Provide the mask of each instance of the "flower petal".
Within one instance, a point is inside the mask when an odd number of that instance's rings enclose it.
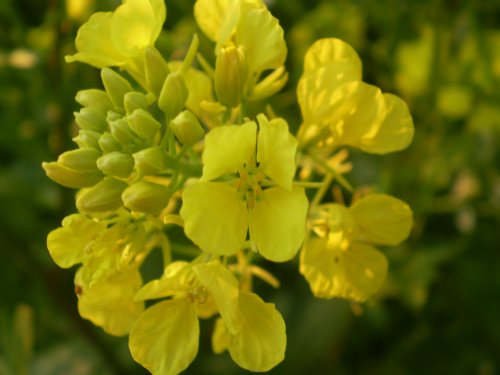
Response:
[[[308,206],[308,201],[303,188],[298,187],[294,187],[292,191],[288,191],[280,187],[274,187],[263,191],[260,195],[253,208],[250,212],[250,237],[252,242],[256,244],[257,248],[261,255],[267,259],[277,262],[283,262],[289,260],[294,257],[304,239]]]
[[[219,318],[215,320],[214,330],[212,336],[212,348],[215,354],[219,354],[223,353],[228,347],[229,333],[223,319]]]
[[[408,237],[412,226],[412,212],[409,206],[404,202],[391,196],[383,194],[370,194],[356,201],[349,209],[350,212],[363,233],[369,240],[379,244],[395,246],[399,244]]]
[[[187,236],[204,251],[217,255],[233,255],[239,250],[245,241],[248,227],[248,221],[247,206],[235,188],[225,183],[209,182],[201,182],[187,187],[182,194],[183,202],[180,214],[184,221],[184,229]]]
[[[96,325],[101,327],[108,333],[112,335],[121,336],[128,334],[133,324],[139,316],[144,311],[144,304],[133,300],[134,295],[142,284],[142,279],[138,270],[134,269],[130,271],[122,273],[118,273],[108,278],[102,280],[89,287],[79,280],[84,267],[82,267],[77,273],[75,277],[75,283],[76,287],[79,291],[78,308],[79,312],[82,317],[91,321]]]
[[[218,261],[211,261],[213,262],[196,265],[193,268],[197,275],[199,280],[209,291],[216,304],[223,319],[230,332],[234,333],[238,330],[240,321],[239,320],[238,300],[239,290],[239,285],[238,281],[232,273]]]
[[[129,348],[133,358],[152,373],[156,375],[164,375],[177,374],[186,369],[194,359],[198,351],[199,335],[199,324],[196,312],[195,305],[185,298],[179,298],[158,303],[146,310],[137,320],[130,333],[129,342]]]
[[[288,129],[288,125],[284,119],[278,118],[269,121],[263,114],[258,115],[259,126],[259,130],[257,146],[257,160],[259,163],[259,169],[283,188],[291,191],[293,178],[296,170],[295,160],[295,156],[297,148],[297,140],[290,133]]]
[[[356,72],[357,80],[361,80],[362,63],[356,51],[347,43],[337,38],[324,38],[316,41],[307,51],[304,58],[304,74],[306,74],[335,62],[343,62],[353,67]]]
[[[256,294],[245,291],[240,291],[239,304],[241,318],[242,322],[240,331],[234,335],[229,335],[228,349],[233,360],[241,367],[247,370],[257,372],[264,372],[269,370],[281,362],[284,358],[286,346],[286,331],[285,324],[281,315],[276,309],[274,304],[265,303]]]
[[[217,41],[219,37],[219,32],[229,5],[229,0],[197,0],[194,6],[194,14],[197,24],[207,37],[213,41]]]
[[[228,173],[236,173],[244,164],[249,162],[255,152],[257,132],[257,125],[253,122],[248,122],[242,125],[225,125],[213,129],[205,136],[205,149],[202,156],[203,164],[203,171],[202,180],[211,180]]]

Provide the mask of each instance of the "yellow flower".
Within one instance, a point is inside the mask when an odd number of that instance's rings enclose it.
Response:
[[[227,332],[229,350],[234,360],[242,367],[256,371],[265,371],[273,367],[283,359],[286,343],[285,326],[281,317],[272,304],[266,304],[253,293],[239,291],[238,282],[234,275],[217,261],[202,264],[196,262],[192,264],[178,261],[170,264],[166,269],[162,278],[146,284],[136,295],[136,300],[154,299],[168,297],[173,298],[159,302],[146,310],[137,320],[130,333],[129,346],[132,355],[135,360],[156,375],[176,374],[186,369],[196,356],[198,348],[199,326],[198,317],[207,317],[217,312],[222,316]]]
[[[329,298],[338,297],[363,302],[377,292],[384,283],[387,271],[387,261],[384,255],[370,245],[373,244],[396,246],[406,239],[409,234],[412,224],[412,213],[409,207],[402,201],[390,196],[382,194],[371,194],[360,199],[349,208],[336,204],[330,204],[322,206],[318,220],[314,224],[314,229],[317,235],[309,239],[302,249],[300,263],[300,271],[308,281],[315,296],[322,298]]]
[[[249,230],[252,244],[266,259],[279,262],[289,260],[295,255],[303,240],[305,232],[305,224],[308,202],[303,188],[293,186],[292,182],[295,172],[295,157],[297,141],[289,132],[287,123],[282,119],[267,120],[264,115],[258,115],[260,129],[257,136],[257,125],[253,122],[248,122],[240,126],[233,125],[221,126],[210,131],[205,138],[205,148],[202,158],[204,166],[201,181],[186,188],[183,193],[183,205],[180,211],[186,235],[204,251],[218,255],[232,255],[242,248]],[[210,181],[233,175],[237,172],[240,176],[230,181]]]
[[[132,59],[140,55],[146,47],[153,45],[161,30],[166,17],[166,8],[163,0],[126,0],[113,12],[97,12],[79,29],[76,40],[77,53],[66,57],[66,62],[80,61],[100,68],[112,66],[123,66],[132,63]]]
[[[412,119],[405,102],[395,95],[382,93],[379,88],[365,83],[361,81],[361,62],[355,51],[348,44],[338,39],[331,38],[319,40],[311,46],[305,56],[304,71],[297,88],[297,94],[303,117],[303,122],[298,137],[301,144],[318,144],[318,142],[331,146],[349,145],[370,153],[384,154],[406,148],[412,140],[414,131]]]

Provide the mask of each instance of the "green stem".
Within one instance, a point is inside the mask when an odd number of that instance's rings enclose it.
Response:
[[[333,176],[335,180],[337,180],[341,186],[345,188],[347,190],[352,193],[353,192],[353,188],[352,187],[346,179],[333,168],[329,165],[322,159],[311,153],[306,154],[311,157],[311,159],[321,167],[327,170],[327,172]]]

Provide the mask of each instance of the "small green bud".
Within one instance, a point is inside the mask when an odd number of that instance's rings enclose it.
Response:
[[[98,132],[102,132],[106,131],[108,127],[104,113],[98,109],[94,108],[89,108],[85,107],[78,112],[74,112],[75,120],[77,124],[81,129],[88,130],[92,130]]]
[[[83,190],[77,197],[76,204],[79,211],[86,213],[94,213],[112,211],[119,209],[122,205],[121,195],[128,185],[124,182],[110,177],[106,177],[100,182],[91,188]]]
[[[81,171],[70,168],[58,162],[43,162],[42,166],[48,177],[60,185],[71,188],[79,188],[90,187],[98,183],[103,177],[102,172],[98,170],[88,171]]]
[[[114,121],[110,123],[111,133],[116,140],[123,146],[136,141],[137,137],[132,131],[129,126],[125,118],[121,118],[121,119]]]
[[[67,167],[79,171],[96,171],[97,169],[96,160],[101,156],[101,152],[100,152],[94,148],[81,148],[65,152],[58,157],[58,163],[62,164]]]
[[[174,134],[180,143],[187,146],[191,146],[196,143],[203,138],[205,133],[202,127],[197,118],[193,113],[188,110],[185,110],[178,115],[171,121],[170,126]]]
[[[73,138],[73,141],[77,143],[77,145],[81,148],[91,147],[100,150],[99,146],[98,141],[101,135],[100,133],[95,131],[89,130],[85,130],[81,129],[78,134],[78,136]]]
[[[167,63],[160,53],[153,47],[146,47],[144,54],[144,62],[146,79],[147,85],[150,91],[157,97],[159,96],[166,78],[170,71]]]
[[[123,77],[120,74],[109,68],[103,68],[101,71],[101,78],[104,86],[109,97],[114,105],[119,108],[123,108],[124,98],[125,94],[133,90],[131,84]]]
[[[221,49],[216,59],[215,74],[214,78],[215,90],[220,103],[225,106],[230,108],[237,107],[241,102],[246,92],[246,88],[249,75],[249,68],[244,46],[229,46]]]
[[[123,153],[115,151],[106,154],[100,157],[97,161],[97,167],[106,174],[117,177],[126,178],[129,176],[133,169],[134,165],[134,159],[128,154]]]
[[[116,140],[111,133],[103,133],[99,139],[99,145],[103,153],[109,153],[115,151],[121,151],[122,149],[121,145]]]
[[[170,197],[170,190],[165,186],[145,181],[139,181],[130,186],[123,192],[122,197],[125,207],[129,208],[130,210],[155,215],[161,212],[166,206]]]
[[[148,112],[142,109],[136,109],[131,115],[127,116],[128,123],[133,132],[143,139],[153,141],[156,134],[161,128],[161,124]]]
[[[165,169],[163,151],[158,147],[154,147],[145,149],[133,154],[136,170],[140,173],[144,175],[150,175],[158,173]]]
[[[158,105],[165,114],[170,119],[174,118],[177,114],[183,110],[189,94],[185,81],[182,75],[176,71],[168,75],[164,82],[158,101]]]
[[[85,90],[81,90],[77,92],[75,99],[81,106],[90,108],[94,108],[99,110],[104,113],[113,108],[113,104],[110,99],[108,95],[104,90],[96,89],[87,89]]]
[[[106,120],[109,124],[110,123],[114,121],[122,119],[124,117],[123,114],[118,113],[114,111],[108,111],[106,116]]]
[[[132,113],[137,109],[141,109],[145,110],[148,106],[147,99],[146,95],[142,94],[143,93],[132,91],[134,92],[128,92],[124,97],[124,104],[127,115]]]

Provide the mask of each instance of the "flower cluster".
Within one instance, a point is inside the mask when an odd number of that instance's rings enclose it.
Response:
[[[258,277],[276,287],[280,284],[269,272],[253,263],[261,257],[276,263],[292,260],[300,250],[300,272],[305,276],[314,295],[321,298],[344,298],[363,302],[382,287],[388,269],[386,257],[371,245],[397,245],[408,237],[412,224],[412,212],[404,202],[385,194],[354,191],[343,175],[351,169],[345,147],[353,147],[369,153],[384,154],[406,148],[413,137],[413,123],[406,104],[399,98],[361,81],[361,62],[355,51],[345,42],[333,38],[317,41],[307,52],[297,94],[303,120],[296,135],[291,134],[287,121],[276,115],[264,101],[282,89],[289,78],[284,65],[287,53],[283,29],[261,0],[196,0],[193,13],[200,29],[214,44],[214,56],[205,57],[197,53],[199,41],[196,34],[182,61],[167,61],[154,45],[167,15],[164,0],[126,0],[113,12],[97,12],[80,28],[76,40],[77,53],[67,57],[67,62],[80,61],[101,69],[103,88],[79,91],[75,98],[82,107],[74,116],[80,131],[74,140],[79,148],[61,154],[56,161],[42,164],[48,176],[63,186],[79,189],[76,198],[77,213],[64,219],[61,227],[49,233],[47,245],[54,262],[65,268],[80,264],[74,280],[80,314],[113,335],[129,335],[130,352],[136,361],[155,374],[173,374],[185,370],[195,357],[198,349],[199,320],[217,316],[212,343],[216,354],[227,350],[238,366],[251,371],[268,371],[283,360],[286,346],[285,322],[273,304],[266,303],[252,291],[252,278]],[[160,278],[143,284],[140,267],[155,248],[162,249],[164,273]],[[178,224],[197,250],[190,260],[176,258],[175,242],[166,229]],[[348,208],[342,200],[331,201],[329,192],[341,185],[354,197]],[[145,300],[160,300],[145,309]]]

